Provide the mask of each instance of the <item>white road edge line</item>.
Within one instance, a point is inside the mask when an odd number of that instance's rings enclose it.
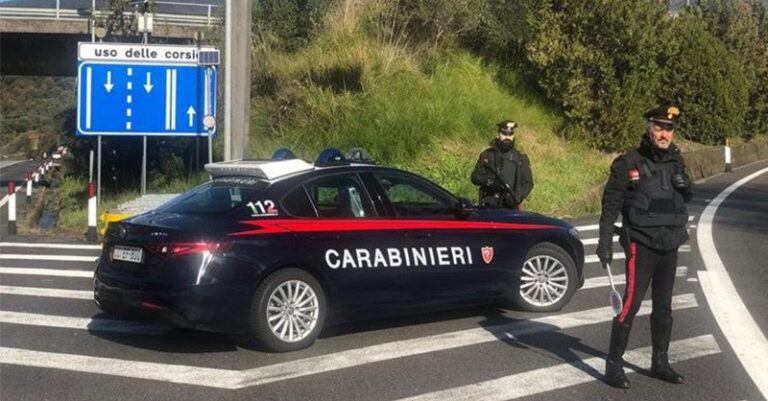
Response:
[[[375,345],[240,371],[135,361],[68,354],[43,352],[12,348],[0,348],[0,363],[138,378],[217,388],[236,389],[260,385],[400,358],[497,341],[501,338],[517,337],[556,330],[610,322],[614,315],[610,307],[602,307],[589,310],[542,317],[537,319],[481,328],[476,328]],[[94,319],[0,312],[0,322],[39,326],[110,331],[114,329],[131,330],[125,321],[109,321],[104,324],[104,319]],[[672,309],[677,310],[699,307],[694,294],[684,294],[672,297]],[[637,315],[648,315],[651,311],[651,301],[644,301]]]
[[[765,362],[768,358],[768,341],[741,299],[715,247],[713,236],[713,219],[719,207],[733,192],[746,183],[767,172],[768,168],[764,168],[730,185],[708,204],[702,213],[698,223],[697,238],[698,248],[707,271],[698,271],[700,284],[716,321],[742,364],[764,397],[768,399],[768,371],[765,367]]]
[[[403,399],[399,401],[472,401],[476,400],[493,401],[499,401],[515,399],[591,382],[597,380],[591,373],[583,371],[587,367],[597,371],[602,371],[605,361],[603,357],[594,357],[589,359],[565,363],[553,366],[515,374],[491,380],[429,393]],[[721,350],[712,334],[675,341],[671,344],[670,358],[673,363],[699,358],[720,353]],[[625,354],[624,359],[631,364],[645,366],[650,358],[651,352],[651,346],[630,351]]]
[[[55,289],[35,287],[10,286],[0,285],[0,294],[9,295],[16,295],[59,298],[74,299],[86,299],[93,300],[93,291],[73,290]]]
[[[99,258],[96,256],[86,256],[64,255],[39,255],[17,254],[6,254],[0,253],[0,259],[27,260],[36,260],[59,261],[67,261],[90,262],[94,262]]]
[[[0,242],[0,248],[5,247],[35,248],[58,249],[73,249],[96,250],[102,250],[101,245],[72,244],[39,243],[26,243],[4,242]]]
[[[80,270],[54,269],[35,268],[13,267],[0,267],[0,274],[24,275],[43,276],[73,277],[93,278],[94,274],[94,271]]]

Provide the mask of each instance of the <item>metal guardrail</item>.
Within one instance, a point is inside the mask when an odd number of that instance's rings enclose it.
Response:
[[[0,7],[0,19],[29,19],[46,20],[69,21],[75,22],[80,21],[87,21],[92,18],[90,9],[68,9],[59,7],[60,3],[56,0],[56,8]],[[173,14],[165,13],[153,13],[154,17],[155,23],[199,27],[210,26],[221,23],[221,18],[214,14],[217,5],[184,3],[168,1],[169,2],[157,2],[154,4],[163,4],[185,6],[206,7],[206,15]],[[102,18],[108,16],[110,12],[96,10],[93,16],[97,18]],[[131,16],[134,12],[125,12],[124,16]]]

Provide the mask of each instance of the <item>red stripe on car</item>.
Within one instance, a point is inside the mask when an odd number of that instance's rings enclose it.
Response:
[[[260,228],[228,234],[232,236],[242,236],[292,232],[321,232],[366,231],[411,230],[534,230],[556,229],[561,227],[552,225],[536,224],[492,222],[459,221],[443,220],[393,220],[373,219],[369,220],[355,219],[327,219],[317,220],[285,219],[265,219],[261,220],[253,220],[241,221],[241,223]]]

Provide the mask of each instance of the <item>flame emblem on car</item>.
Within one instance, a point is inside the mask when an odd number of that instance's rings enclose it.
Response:
[[[486,246],[481,248],[481,252],[483,260],[486,264],[489,264],[492,260],[494,256],[494,248],[489,246]]]

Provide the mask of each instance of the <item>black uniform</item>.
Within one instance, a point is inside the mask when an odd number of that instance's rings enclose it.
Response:
[[[599,243],[597,253],[603,262],[610,260],[614,223],[621,212],[622,218],[620,241],[626,253],[626,284],[623,310],[614,320],[606,372],[606,380],[623,379],[628,388],[628,383],[621,370],[621,357],[625,349],[633,320],[651,281],[653,306],[651,318],[653,353],[652,372],[661,379],[678,383],[683,379],[668,367],[667,356],[672,324],[671,300],[676,270],[678,247],[688,239],[686,227],[688,216],[685,204],[692,199],[691,182],[685,171],[684,162],[678,148],[673,144],[665,151],[657,150],[650,142],[648,135],[644,135],[641,144],[637,149],[617,158],[612,164],[610,177],[603,193]]]
[[[533,188],[533,179],[528,157],[498,139],[494,139],[491,143],[489,148],[482,152],[471,176],[472,183],[479,186],[479,202],[481,206],[493,208],[517,208],[530,193]]]

